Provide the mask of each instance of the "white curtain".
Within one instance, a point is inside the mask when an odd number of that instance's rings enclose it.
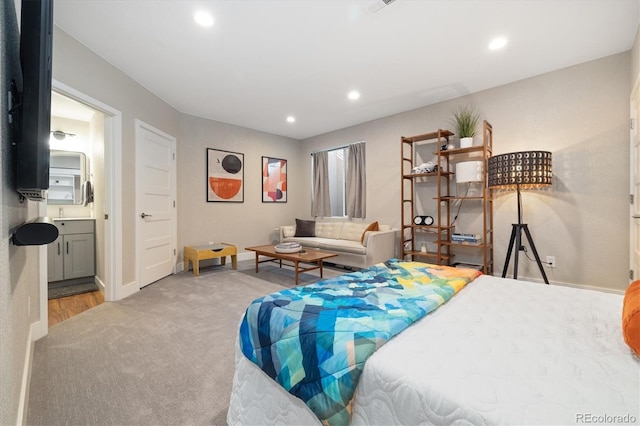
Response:
[[[328,161],[328,151],[321,151],[312,154],[313,158],[313,195],[311,213],[312,217],[331,217],[331,206],[329,188]]]
[[[348,159],[346,185],[347,215],[350,218],[366,218],[366,166],[365,143],[361,142],[349,145],[348,152]]]

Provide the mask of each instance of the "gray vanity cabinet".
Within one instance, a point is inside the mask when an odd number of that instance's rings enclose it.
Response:
[[[55,219],[54,222],[59,230],[59,236],[54,242],[48,245],[48,281],[50,282],[91,276],[95,276],[95,220],[91,219],[75,219],[71,220],[59,219]]]

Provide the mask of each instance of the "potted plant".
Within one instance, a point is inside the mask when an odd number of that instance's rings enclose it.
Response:
[[[458,135],[460,139],[460,148],[465,148],[473,145],[473,137],[477,132],[477,127],[480,120],[480,114],[475,108],[469,105],[466,105],[455,111],[451,120],[454,131],[454,133]]]

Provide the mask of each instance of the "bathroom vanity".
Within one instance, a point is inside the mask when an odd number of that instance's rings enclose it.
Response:
[[[48,282],[86,278],[89,282],[95,274],[95,220],[90,218],[68,219],[58,218],[53,221],[59,231],[59,236],[55,241],[48,245]]]

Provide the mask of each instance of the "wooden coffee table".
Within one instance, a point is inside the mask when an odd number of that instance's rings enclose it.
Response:
[[[226,256],[230,256],[231,258],[233,269],[237,269],[237,249],[235,245],[226,243],[218,243],[199,246],[184,246],[184,270],[189,271],[189,261],[192,264],[194,277],[199,275],[199,261],[207,259],[220,258],[222,266],[226,264]]]
[[[337,254],[313,249],[304,249],[305,253],[279,253],[275,251],[274,245],[260,245],[262,246],[246,247],[245,250],[254,251],[256,264],[255,269],[257,274],[259,263],[269,262],[278,260],[281,268],[283,260],[293,262],[295,273],[295,285],[298,285],[299,279],[299,273],[319,269],[321,279],[323,276],[323,260],[329,258],[338,256]],[[304,263],[316,265],[310,267],[300,268],[299,263]],[[269,257],[269,259],[263,260],[259,260],[259,256]]]

